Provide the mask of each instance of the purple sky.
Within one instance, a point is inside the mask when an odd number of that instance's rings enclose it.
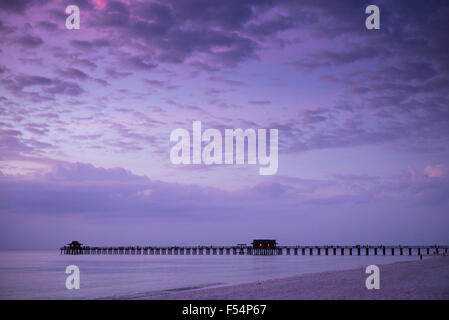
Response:
[[[52,249],[75,239],[90,245],[209,244],[249,243],[253,238],[276,238],[282,244],[449,244],[449,3],[445,1],[288,1],[242,0],[212,1],[200,0],[178,1],[19,1],[0,2],[0,249]],[[171,130],[181,128],[191,129],[193,120],[201,120],[204,128],[279,128],[279,169],[275,176],[259,176],[259,165],[174,166],[169,160]],[[65,6],[76,3],[81,9],[81,30],[65,29]],[[381,9],[381,30],[365,29],[365,6],[376,3]]]

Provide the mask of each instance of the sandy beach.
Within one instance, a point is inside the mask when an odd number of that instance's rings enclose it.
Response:
[[[217,300],[247,299],[251,300],[318,299],[442,299],[449,299],[449,256],[427,258],[421,261],[402,262],[384,265],[379,265],[380,271],[380,290],[368,290],[365,286],[365,281],[368,276],[363,269],[358,269],[342,271],[309,274],[281,279],[277,279],[237,285],[200,289],[174,293],[166,292],[160,295],[148,297],[148,299]]]

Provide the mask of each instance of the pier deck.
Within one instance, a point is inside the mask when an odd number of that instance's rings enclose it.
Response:
[[[86,246],[79,248],[73,248],[66,246],[60,248],[60,253],[74,255],[311,255],[333,255],[331,256],[355,255],[359,256],[378,255],[406,255],[410,256],[415,255],[430,255],[447,254],[449,246],[441,246],[437,245],[431,246],[398,246],[367,245],[363,246],[279,246],[275,248],[263,249],[258,249],[251,246],[149,246],[142,247],[138,246],[116,247],[92,247]]]

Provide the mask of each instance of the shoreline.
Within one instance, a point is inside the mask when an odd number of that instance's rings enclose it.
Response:
[[[210,287],[173,293],[167,292],[152,296],[144,297],[142,299],[159,300],[297,300],[334,299],[338,300],[391,299],[436,299],[449,300],[449,256],[439,256],[416,261],[400,262],[389,264],[378,265],[380,272],[380,290],[368,290],[365,285],[365,280],[370,274],[366,274],[364,268],[346,270],[304,274],[292,277],[266,280],[256,282],[216,287]]]

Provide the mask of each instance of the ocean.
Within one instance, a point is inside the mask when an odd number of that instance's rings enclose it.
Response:
[[[206,255],[200,256],[172,255],[81,255],[77,256],[61,255],[56,251],[0,251],[0,299],[144,299],[149,296],[198,288],[252,282],[318,272],[344,270],[365,267],[372,264],[378,265],[403,261],[418,260],[418,256],[284,256],[260,256]],[[68,265],[77,265],[80,271],[80,289],[68,290],[65,286],[66,275],[65,270]]]

